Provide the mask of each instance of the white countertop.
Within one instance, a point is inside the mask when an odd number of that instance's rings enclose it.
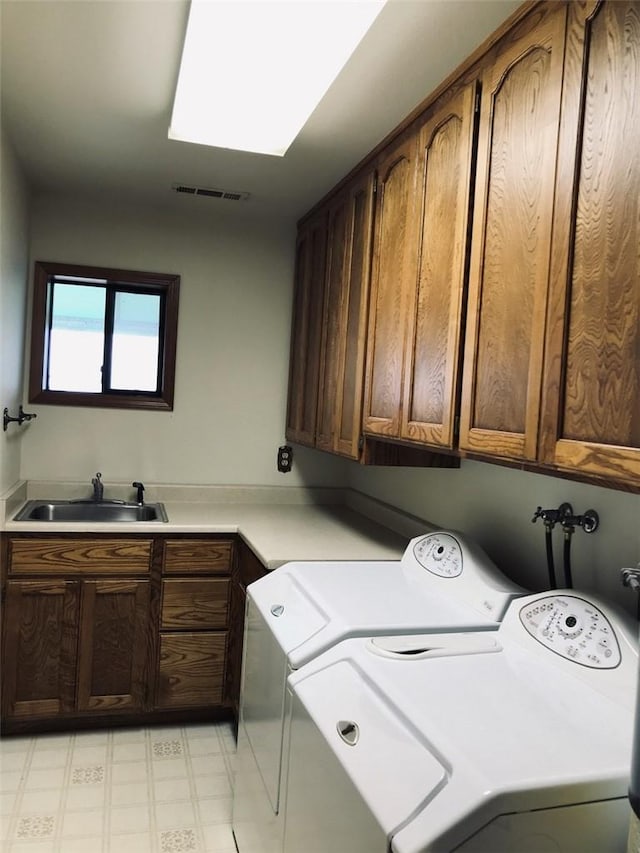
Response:
[[[433,529],[428,523],[401,514],[387,506],[357,493],[346,497],[347,503],[309,503],[315,492],[296,490],[287,495],[280,492],[273,494],[268,490],[246,488],[240,494],[234,489],[228,502],[218,490],[213,495],[198,489],[197,500],[182,500],[185,489],[166,489],[166,498],[162,500],[163,489],[159,486],[148,502],[163,501],[169,522],[89,523],[16,522],[12,519],[27,497],[44,499],[41,487],[23,491],[5,502],[3,531],[18,533],[112,533],[160,534],[183,533],[228,533],[241,535],[264,565],[270,569],[294,560],[322,561],[331,560],[396,560],[400,558],[410,537]],[[288,499],[294,502],[276,502],[270,498]],[[48,489],[48,499],[54,499],[53,489]],[[59,489],[54,498],[62,496]]]

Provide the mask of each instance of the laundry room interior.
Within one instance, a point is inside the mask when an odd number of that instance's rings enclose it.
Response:
[[[640,165],[628,152],[640,135],[640,5],[637,1],[391,0],[377,6],[360,43],[283,154],[254,153],[168,134],[189,13],[196,1],[0,0],[2,87],[0,231],[0,401],[6,417],[0,439],[0,559],[2,563],[2,842],[8,853],[217,851],[309,853],[281,834],[264,850],[247,829],[245,847],[232,830],[234,763],[240,722],[246,601],[252,588],[291,562],[390,562],[399,567],[410,541],[436,531],[449,531],[526,596],[570,588],[637,629],[640,582]],[[53,292],[66,282],[95,286],[100,270],[116,292],[132,292],[135,275],[179,280],[175,339],[159,324],[160,346],[175,347],[173,372],[159,359],[158,393],[57,390],[49,381]],[[58,505],[103,500],[130,506],[161,506],[167,520],[113,520],[62,513]],[[238,33],[230,55],[255,82],[250,48]],[[209,78],[203,104],[238,73],[228,69]],[[48,298],[36,286],[38,267],[45,271]],[[242,2],[246,15],[257,7],[295,4]],[[294,671],[292,685],[304,696],[304,678]],[[77,331],[87,318],[77,315],[67,325]],[[297,52],[286,77],[296,77]]]

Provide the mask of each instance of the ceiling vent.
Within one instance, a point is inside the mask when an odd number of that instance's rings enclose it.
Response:
[[[248,200],[250,194],[246,192],[231,191],[222,189],[201,187],[181,184],[173,184],[172,187],[175,192],[190,195],[204,196],[214,198],[232,201],[244,201]]]

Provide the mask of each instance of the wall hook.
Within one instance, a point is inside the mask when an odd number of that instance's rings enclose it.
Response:
[[[17,417],[10,416],[7,407],[4,408],[3,415],[3,431],[6,431],[9,423],[15,422],[21,425],[25,421],[30,421],[38,416],[34,413],[24,413],[22,405],[20,405]]]

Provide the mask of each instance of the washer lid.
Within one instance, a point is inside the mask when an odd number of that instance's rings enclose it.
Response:
[[[488,606],[495,600],[483,577],[479,577],[469,561],[466,571],[454,578],[443,579],[420,567],[418,571],[408,571],[398,562],[310,562],[285,564],[248,587],[248,593],[273,631],[292,668],[296,669],[347,637],[434,631],[440,633],[471,630],[493,630],[498,627],[507,598],[521,594],[522,590],[514,585],[511,592],[500,591],[500,607]],[[487,602],[486,607],[477,602]]]
[[[409,724],[401,711],[350,661],[341,661],[297,685],[296,694],[351,777],[388,838],[417,813],[446,783],[449,775],[445,765],[433,751],[425,737]]]

